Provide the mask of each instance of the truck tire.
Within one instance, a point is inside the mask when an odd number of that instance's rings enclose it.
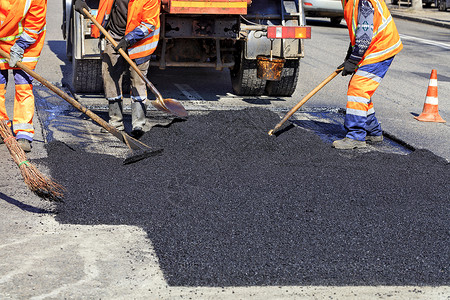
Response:
[[[74,57],[72,65],[73,69],[72,85],[75,92],[94,93],[101,93],[103,90],[103,83],[101,71],[101,59],[75,59]]]
[[[297,85],[299,74],[299,69],[300,61],[297,59],[293,60],[286,60],[284,67],[282,71],[280,81],[267,81],[265,91],[267,95],[272,96],[291,96],[295,91]]]
[[[73,40],[72,42],[73,36],[73,23],[71,19],[69,23],[68,35],[66,39],[66,55],[68,60],[71,61],[73,60]]]
[[[447,9],[446,0],[440,0],[438,8],[439,11],[446,11]]]
[[[258,78],[257,75],[257,60],[251,60],[244,58],[244,51],[240,50],[240,55],[236,57],[236,63],[234,67],[230,72],[232,85],[233,90],[235,94],[243,96],[259,96],[263,94],[265,89],[266,81]]]

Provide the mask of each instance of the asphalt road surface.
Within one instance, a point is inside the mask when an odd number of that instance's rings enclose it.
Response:
[[[58,205],[56,219],[62,223],[90,225],[135,225],[143,228],[154,245],[163,272],[169,285],[177,286],[336,285],[449,285],[448,204],[450,168],[445,160],[427,151],[417,151],[408,155],[353,151],[349,153],[336,151],[311,132],[288,126],[278,137],[267,136],[267,124],[273,124],[279,120],[277,115],[266,110],[248,109],[236,111],[220,111],[190,117],[185,121],[177,121],[169,126],[156,126],[140,140],[163,150],[163,154],[128,165],[121,165],[121,159],[106,155],[90,154],[58,142],[48,144],[49,157],[44,162],[58,181],[68,189],[65,203]]]

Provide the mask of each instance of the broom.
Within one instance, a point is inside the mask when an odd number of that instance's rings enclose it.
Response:
[[[25,153],[16,140],[7,124],[6,120],[0,120],[0,134],[10,153],[14,161],[18,166],[25,182],[30,190],[40,197],[52,201],[62,201],[64,188],[59,184],[55,182],[50,178],[48,178],[44,175],[32,164],[27,159]]]

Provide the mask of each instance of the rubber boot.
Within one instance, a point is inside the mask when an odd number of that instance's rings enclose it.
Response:
[[[365,140],[366,142],[373,143],[381,143],[383,140],[383,135],[373,135],[375,136],[370,135],[366,135]]]
[[[23,150],[25,152],[31,152],[31,147],[32,149],[31,143],[32,142],[28,140],[23,138],[19,138],[18,140],[17,138],[17,141],[19,145]]]
[[[135,137],[139,137],[143,135],[144,131],[143,131],[146,121],[146,106],[145,101],[136,101],[131,104],[132,114],[132,128],[131,135]]]
[[[109,103],[109,111],[108,109],[109,117],[109,124],[114,127],[118,130],[120,131],[124,131],[123,117],[122,110],[123,112],[122,105],[122,100],[110,100]]]
[[[363,148],[367,146],[365,141],[359,141],[346,137],[343,139],[334,141],[331,146],[337,149],[348,149]]]

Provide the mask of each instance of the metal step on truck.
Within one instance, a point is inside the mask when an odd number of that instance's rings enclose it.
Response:
[[[299,75],[300,60],[304,55],[303,39],[311,38],[311,29],[306,24],[301,2],[286,0],[161,0],[161,27],[159,44],[150,61],[150,67],[158,67],[162,69],[177,67],[209,67],[218,70],[229,69],[233,92],[238,95],[256,96],[265,94],[271,96],[290,96],[294,93]],[[76,93],[101,93],[103,89],[101,73],[101,63],[98,39],[91,36],[91,28],[96,25],[73,9],[73,0],[63,0],[63,18],[62,29],[66,45],[67,56],[73,65],[73,74],[72,87]],[[85,0],[95,15],[100,0]]]

